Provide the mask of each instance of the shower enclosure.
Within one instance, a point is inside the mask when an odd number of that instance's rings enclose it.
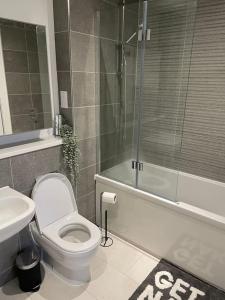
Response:
[[[171,200],[176,201],[177,182],[181,165],[183,129],[190,69],[190,63],[192,55],[197,0],[148,0],[142,1],[132,0],[110,1],[106,0],[101,2],[100,19],[100,146],[100,173],[107,177]]]

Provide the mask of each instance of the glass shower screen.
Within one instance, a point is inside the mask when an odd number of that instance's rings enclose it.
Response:
[[[196,5],[196,1],[188,0],[164,0],[154,1],[147,1],[147,26],[151,31],[151,38],[145,42],[144,63],[142,79],[142,94],[141,99],[137,99],[142,103],[140,106],[142,110],[139,131],[139,160],[144,163],[144,169],[138,175],[138,187],[145,190],[171,200],[176,200],[177,182],[179,173],[179,165],[185,107],[188,84],[190,61],[191,57],[195,15]]]
[[[114,122],[113,132],[101,134],[100,142],[101,156],[101,171],[103,175],[163,197],[175,201],[176,197],[184,114],[188,84],[190,62],[192,49],[193,33],[195,22],[196,0],[163,0],[127,1],[102,1],[102,8],[100,14],[100,28],[106,29],[104,21],[109,10],[117,22],[111,22],[111,28],[115,34],[114,41],[107,45],[107,51],[112,51],[116,66],[113,74],[106,72],[101,73],[100,91],[101,89],[100,101],[101,105],[100,128],[105,128]],[[104,52],[106,47],[104,39],[100,40],[101,51],[100,64],[105,67]]]

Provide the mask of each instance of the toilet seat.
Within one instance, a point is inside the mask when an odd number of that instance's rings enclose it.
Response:
[[[35,202],[36,206],[35,215],[38,228],[41,233],[43,232],[44,228],[66,216],[67,216],[73,212],[78,211],[73,191],[72,186],[67,177],[62,174],[58,173],[50,173],[45,175],[41,176],[36,179],[36,183],[33,189],[32,194],[32,198]]]
[[[42,230],[42,234],[59,248],[64,251],[76,254],[76,253],[87,252],[95,248],[99,243],[99,237],[100,233],[98,227],[80,215],[76,212],[74,212],[49,225]],[[70,225],[72,226],[81,225],[85,228],[90,235],[90,237],[86,242],[75,243],[67,241],[60,237],[60,233],[65,227]]]

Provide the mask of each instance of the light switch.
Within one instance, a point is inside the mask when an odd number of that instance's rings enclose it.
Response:
[[[68,108],[68,92],[66,91],[60,91],[61,108]]]

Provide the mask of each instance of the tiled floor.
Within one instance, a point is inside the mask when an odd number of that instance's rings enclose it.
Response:
[[[49,269],[45,267],[45,277],[39,292],[33,294],[20,292],[17,286],[17,281],[13,280],[0,289],[0,300],[6,300],[58,300],[127,300],[132,294],[138,286],[146,277],[149,273],[156,265],[159,261],[157,259],[141,251],[117,238],[114,237],[114,243],[112,247],[108,248],[104,248],[100,247],[91,267],[92,273],[92,279],[90,283],[81,287],[74,287],[69,285],[54,275]]]

